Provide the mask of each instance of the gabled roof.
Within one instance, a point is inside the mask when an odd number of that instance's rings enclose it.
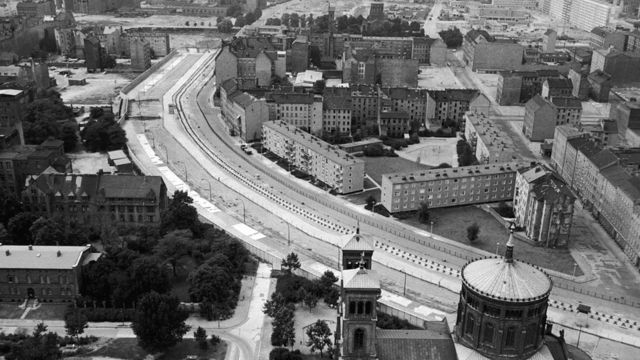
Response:
[[[356,234],[350,235],[346,235],[343,241],[342,250],[353,251],[374,251],[372,244],[363,236],[358,231]]]
[[[376,347],[377,355],[379,360],[398,360],[396,359],[408,360],[440,359],[442,360],[457,359],[454,343],[450,335],[446,331],[440,332],[428,330],[400,330],[376,329]]]
[[[466,38],[475,42],[476,40],[479,36],[483,36],[487,41],[491,42],[495,40],[488,32],[484,30],[480,30],[472,29],[465,34],[465,38]]]
[[[549,104],[541,95],[537,94],[527,102],[525,106],[528,108],[530,108],[534,111],[545,106],[548,106]]]
[[[550,89],[572,89],[573,85],[571,80],[566,78],[549,78],[545,80],[546,81]]]
[[[359,289],[380,290],[380,282],[379,280],[373,271],[362,268],[343,270],[342,274],[343,280],[343,287],[346,289]]]
[[[42,173],[28,186],[34,186],[44,193],[49,195],[67,197],[71,196],[78,197],[85,197],[92,199],[99,195],[108,198],[120,198],[157,199],[161,192],[163,181],[160,176],[111,175],[106,174],[70,174]]]

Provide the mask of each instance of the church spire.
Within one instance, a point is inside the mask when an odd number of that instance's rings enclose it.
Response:
[[[508,241],[506,245],[505,256],[505,262],[510,263],[514,262],[513,261],[513,249],[514,247],[513,234],[515,227],[516,226],[512,223],[509,229],[510,233]]]

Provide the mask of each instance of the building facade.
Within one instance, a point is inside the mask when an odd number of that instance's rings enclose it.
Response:
[[[224,118],[232,131],[239,136],[246,142],[248,142],[260,139],[262,135],[262,123],[269,120],[269,109],[264,99],[258,99],[251,95],[238,89],[238,85],[236,79],[230,79],[221,84],[220,91],[221,111]]]
[[[93,252],[90,245],[84,246],[72,246],[0,245],[0,302],[14,302],[21,303],[29,299],[36,299],[41,302],[71,302],[80,296],[82,267],[100,257],[100,253]]]
[[[18,89],[0,89],[0,148],[7,147],[13,145],[25,145],[24,134],[22,124],[22,120],[24,116],[29,98],[25,91]]]
[[[555,97],[547,100],[537,95],[525,105],[525,115],[523,125],[523,134],[532,141],[542,141],[553,138],[554,132],[556,126],[568,124],[578,128],[582,111],[582,105],[578,99],[566,97]]]
[[[521,45],[509,40],[496,39],[483,30],[470,30],[464,37],[463,41],[464,61],[473,71],[494,72],[505,70],[514,70],[518,68],[522,65],[524,49]]]
[[[607,2],[596,0],[571,0],[571,10],[569,15],[570,23],[572,26],[585,31],[590,31],[597,26],[606,26],[609,24],[609,20],[612,11],[613,5]]]
[[[278,156],[289,161],[296,168],[302,172],[310,175],[326,184],[337,192],[342,194],[355,192],[363,189],[364,175],[364,161],[349,154],[335,146],[331,145],[304,131],[280,121],[274,122],[263,123],[263,138],[262,142],[266,149]]]
[[[143,71],[151,67],[151,49],[149,43],[143,40],[133,39],[130,43],[131,60],[131,64],[134,69],[138,70]]]
[[[381,202],[389,212],[393,213],[418,210],[423,202],[427,203],[430,208],[434,208],[469,205],[512,200],[514,191],[516,172],[521,165],[515,162],[509,163],[479,165],[450,168],[426,170],[422,172],[384,174],[382,178]]]
[[[521,157],[508,134],[501,130],[490,116],[477,112],[467,112],[465,115],[465,138],[471,147],[477,160],[482,164],[488,164],[509,162],[519,160]]]
[[[516,176],[516,185],[513,203],[515,215],[515,223],[524,229],[528,238],[546,247],[568,247],[573,216],[575,197],[564,182],[552,171],[541,165],[537,165],[531,168],[519,170]]]

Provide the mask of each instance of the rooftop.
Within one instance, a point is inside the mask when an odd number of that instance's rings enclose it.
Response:
[[[572,89],[573,87],[572,82],[570,79],[564,78],[550,78],[546,80],[545,80],[550,88],[555,89],[560,89],[564,88],[567,89]]]
[[[549,295],[552,287],[552,282],[549,276],[538,267],[512,258],[513,254],[513,234],[511,234],[504,257],[494,257],[471,261],[464,266],[461,272],[463,283],[472,290],[484,296],[499,300],[515,302],[520,301],[534,301]]]
[[[84,246],[45,246],[35,245],[31,246],[17,245],[4,245],[0,244],[0,268],[11,269],[72,269],[80,265],[83,254],[90,249],[90,245]]]
[[[157,200],[160,195],[163,181],[160,176],[111,175],[102,174],[42,174],[29,180],[30,184],[46,194],[63,197],[86,197],[91,200],[99,195],[108,198],[127,198],[150,199]]]
[[[577,98],[573,97],[561,97],[555,96],[551,98],[551,103],[557,107],[563,108],[567,108],[582,109],[582,105],[581,101]]]
[[[268,128],[281,134],[327,158],[335,162],[344,166],[347,166],[363,162],[363,160],[355,157],[336,146],[327,143],[316,137],[297,128],[296,126],[290,125],[282,121],[268,121],[263,123],[263,127]]]
[[[510,155],[512,160],[520,159],[520,153],[516,147],[510,135],[504,131],[490,118],[481,113],[475,114],[476,113],[466,112],[465,117],[466,121],[473,126],[479,139],[492,154],[497,154],[502,153],[502,158],[506,158]]]
[[[371,243],[363,236],[359,233],[359,229],[355,234],[345,235],[343,239],[343,245],[341,246],[342,250],[353,251],[373,251],[374,249]]]
[[[445,331],[440,332],[431,330],[400,330],[376,329],[376,349],[379,360],[394,360],[398,359],[409,360],[436,359],[457,359],[455,347],[451,336]]]
[[[0,89],[0,96],[16,96],[22,93],[23,91],[24,90],[10,89]]]
[[[507,172],[516,172],[522,165],[517,162],[511,162],[509,163],[504,163],[466,166],[453,168],[432,169],[414,173],[413,172],[399,173],[383,174],[383,179],[387,177],[392,184],[419,182],[437,180],[461,178],[471,176],[499,174]]]
[[[380,283],[379,279],[375,276],[375,272],[362,268],[358,268],[354,269],[342,270],[343,287],[346,289],[363,289],[376,290],[380,291]]]

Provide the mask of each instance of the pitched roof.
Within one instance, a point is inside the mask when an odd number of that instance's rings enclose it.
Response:
[[[247,93],[241,91],[237,91],[230,96],[231,100],[233,101],[243,108],[246,108],[255,102],[257,99]]]
[[[17,245],[0,245],[0,268],[7,269],[72,269],[80,265],[80,261],[84,253],[90,249],[90,245],[84,246],[43,246],[35,245],[31,246]]]
[[[343,282],[343,287],[346,289],[359,289],[380,290],[380,282],[379,280],[373,271],[362,268],[343,270],[342,274]]]
[[[571,138],[567,140],[567,144],[583,154],[584,156],[588,158],[601,150],[601,147],[590,138],[588,137],[574,137],[576,138]]]
[[[491,36],[488,32],[484,30],[480,30],[472,29],[465,34],[465,38],[469,40],[476,41],[476,40],[479,36],[483,36],[487,41],[491,42],[495,40],[493,36]]]
[[[571,80],[566,78],[550,78],[545,80],[550,88],[557,89],[572,89],[573,85]]]
[[[290,93],[292,92],[282,93],[274,92],[269,95],[269,99],[276,103],[281,104],[312,104],[314,101],[314,95],[310,93]]]
[[[374,249],[371,243],[358,231],[356,234],[350,235],[346,235],[343,241],[342,250],[353,251],[373,251]]]
[[[549,104],[541,95],[537,94],[527,102],[525,106],[534,110],[534,111],[545,106],[549,105]]]
[[[323,99],[324,104],[324,108],[327,109],[338,110],[351,109],[351,99],[347,97],[335,96],[325,96]]]
[[[618,157],[608,149],[605,149],[601,151],[588,157],[593,164],[600,170],[607,167],[617,163],[618,161]]]
[[[46,194],[63,197],[87,197],[91,199],[99,195],[108,198],[129,198],[148,199],[152,198],[157,199],[161,192],[161,188],[164,183],[160,176],[113,175],[105,174],[55,174],[48,173],[39,175],[29,186],[34,186]]]
[[[400,330],[376,329],[376,347],[377,355],[379,360],[394,360],[398,359],[407,360],[439,359],[444,360],[453,359],[457,359],[454,343],[448,332],[439,332],[428,330]]]

